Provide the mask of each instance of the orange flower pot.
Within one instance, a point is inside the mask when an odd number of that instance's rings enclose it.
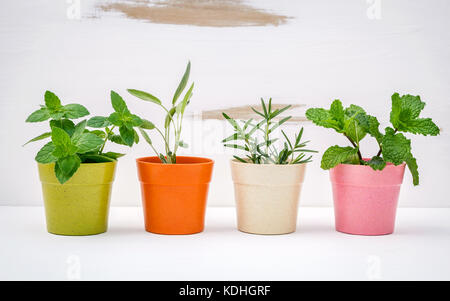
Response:
[[[212,160],[206,158],[177,156],[177,164],[163,164],[158,157],[146,157],[137,159],[138,176],[140,180],[146,231],[159,234],[192,234],[202,232],[204,228],[204,222],[208,191],[214,163]]]

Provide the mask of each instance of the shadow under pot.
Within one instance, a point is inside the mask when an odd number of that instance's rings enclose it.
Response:
[[[198,233],[203,231],[208,192],[214,164],[213,160],[205,158],[195,157],[177,156],[177,164],[163,164],[158,157],[152,157],[137,158],[138,177],[140,181],[145,222],[145,229],[149,232],[159,234],[166,234],[177,235]]]
[[[55,164],[38,164],[39,175],[41,181],[46,215],[47,229],[49,233],[61,235],[72,235],[76,236],[100,234],[107,231],[111,191],[115,174],[116,162],[109,162],[105,163],[82,163],[76,173],[65,184],[60,184],[57,179],[54,172]]]
[[[390,163],[382,170],[374,170],[369,166],[359,165],[341,164],[331,169],[330,174],[334,199],[335,225],[337,231],[350,234],[363,235],[384,235],[393,233],[395,224],[396,212],[400,189],[404,177],[405,163],[397,166]]]
[[[306,164],[292,164],[286,165],[242,163],[235,160],[231,160],[231,169],[234,186],[237,215],[238,230],[248,233],[257,234],[283,234],[295,232],[297,221],[298,204],[305,172]]]

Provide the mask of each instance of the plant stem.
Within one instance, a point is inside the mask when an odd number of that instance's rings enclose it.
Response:
[[[150,144],[151,147],[155,153],[158,158],[159,156],[159,154],[152,144]]]
[[[359,160],[361,161],[363,160],[362,157],[359,147],[351,138],[344,134],[344,135],[351,143],[358,151],[357,152]]]
[[[379,143],[379,150],[377,154],[375,155],[378,157],[381,155],[382,151],[382,147]]]
[[[106,135],[105,140],[99,152],[99,154],[102,154],[106,144],[108,140],[108,135],[109,135],[106,131]],[[115,126],[113,126],[110,131],[108,128],[108,132],[112,132],[114,130]]]
[[[155,128],[159,134],[160,134],[163,139],[165,143],[165,148],[167,154],[169,150],[169,145],[168,145],[164,135],[159,128],[155,127]]]
[[[382,146],[379,144],[380,149],[379,150],[376,156],[379,157],[381,155],[382,151]],[[398,131],[398,129],[394,129],[394,133],[395,135]]]

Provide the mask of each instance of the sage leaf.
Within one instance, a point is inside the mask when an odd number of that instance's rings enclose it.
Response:
[[[161,105],[162,103],[158,98],[149,93],[143,91],[132,89],[127,89],[127,90],[130,94],[143,100],[152,102],[156,104]]]
[[[187,66],[184,74],[179,84],[173,97],[172,104],[174,106],[178,98],[186,86],[187,82],[188,82],[190,73],[191,63],[189,62]]]

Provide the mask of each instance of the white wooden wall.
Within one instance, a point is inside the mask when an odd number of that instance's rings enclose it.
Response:
[[[277,0],[244,1],[248,5],[277,14],[291,17],[286,24],[277,26],[218,27],[160,24],[127,18],[119,13],[100,11],[96,0],[79,0],[80,19],[77,15],[77,0],[1,0],[0,5],[0,132],[1,184],[0,205],[41,205],[42,199],[34,156],[41,145],[36,144],[21,148],[24,141],[44,131],[46,125],[38,126],[24,123],[25,117],[42,102],[45,89],[52,90],[65,102],[79,102],[87,106],[93,115],[110,113],[109,92],[112,88],[125,97],[132,111],[160,123],[163,117],[157,107],[141,102],[126,94],[126,88],[145,89],[166,100],[171,97],[188,60],[192,62],[191,76],[196,85],[190,111],[196,113],[203,111],[258,103],[259,97],[273,97],[275,102],[299,104],[310,106],[328,106],[333,99],[339,98],[346,104],[359,103],[387,125],[390,107],[390,95],[395,92],[421,95],[427,106],[423,114],[433,118],[442,129],[440,137],[413,137],[413,150],[419,162],[421,185],[413,188],[409,173],[405,174],[400,201],[401,206],[428,207],[450,207],[448,194],[450,158],[450,144],[447,130],[450,126],[450,37],[449,30],[450,2],[445,0],[344,0],[340,1],[328,0],[307,1]],[[213,157],[216,163],[209,199],[209,205],[234,205],[234,199],[228,163],[230,155],[221,148],[219,141],[228,130],[222,121],[203,121],[187,120],[185,135],[195,147],[187,152],[195,155]],[[313,140],[310,146],[322,152],[308,168],[301,204],[311,206],[332,206],[332,199],[328,173],[319,168],[320,156],[327,147],[333,144],[346,144],[345,140],[331,131],[306,123],[289,126],[290,132],[305,126],[305,138]],[[134,158],[152,154],[143,142],[128,152],[119,162],[113,194],[113,205],[140,205],[140,196]],[[375,151],[375,146],[369,139],[365,145],[367,156]],[[295,113],[302,116],[304,108]]]

